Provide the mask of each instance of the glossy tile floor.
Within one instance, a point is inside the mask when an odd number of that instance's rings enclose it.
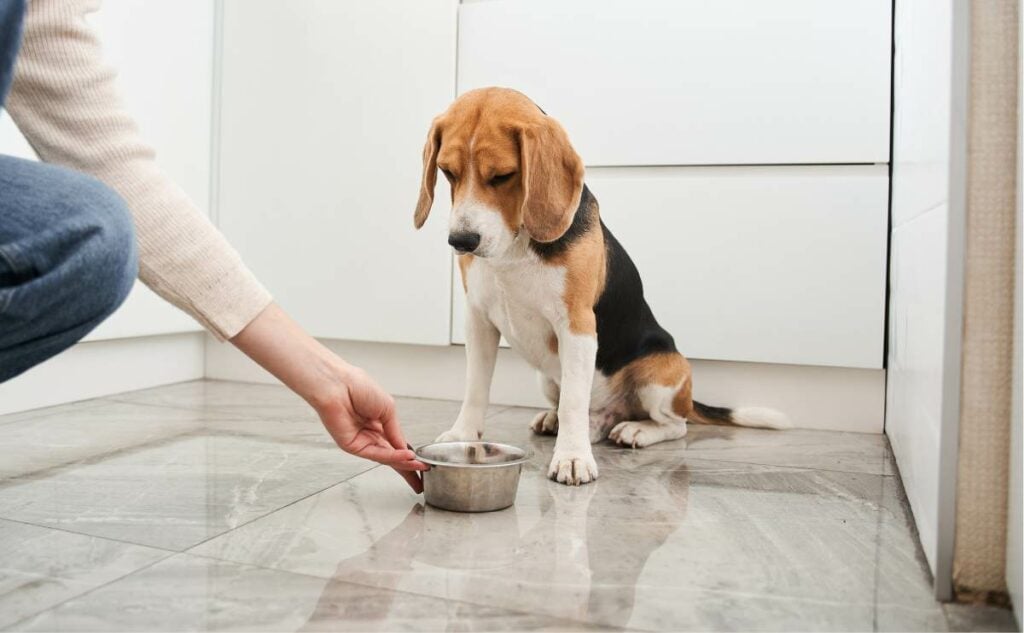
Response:
[[[801,431],[780,432],[692,426],[687,439],[642,450],[597,446],[601,477],[595,485],[567,489],[542,477],[554,440],[529,435],[529,409],[493,407],[487,436],[530,446],[538,453],[523,476],[517,504],[507,511],[478,515],[453,514],[423,506],[395,474],[337,451],[306,405],[280,387],[198,381],[0,418],[0,630],[580,630],[1000,630],[1014,627],[1005,610],[942,607],[930,599],[929,583],[886,441],[882,436]],[[423,444],[448,427],[458,411],[458,402],[398,399],[409,441]]]

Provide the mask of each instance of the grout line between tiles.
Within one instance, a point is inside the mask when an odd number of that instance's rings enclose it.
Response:
[[[73,405],[77,408],[92,408],[101,404],[108,399],[104,398],[95,398],[55,405],[38,409],[0,415],[0,426],[31,421],[38,421],[39,419],[62,414],[62,411],[55,411],[51,409],[63,408]],[[18,419],[3,420],[8,416],[12,417],[17,416],[25,416]]]
[[[255,521],[262,519],[303,500],[319,494],[378,468],[381,465],[373,463],[366,469],[352,474],[325,487],[300,497],[265,513],[250,519],[233,527],[210,536],[181,550],[107,536],[101,536],[86,532],[81,532],[61,527],[56,527],[49,524],[32,522],[0,515],[0,519],[27,525],[60,531],[81,536],[91,537],[131,545],[139,546],[174,553],[184,553],[209,541],[225,535],[243,527]]]
[[[496,602],[444,597],[435,594],[409,589],[397,589],[382,587],[356,579],[342,578],[280,568],[257,563],[240,561],[208,554],[202,554],[186,551],[181,554],[246,567],[251,567],[275,572],[327,581],[339,581],[349,584],[376,589],[452,602],[500,609],[511,612],[544,617],[553,620],[565,621],[614,630],[622,630],[618,627],[581,619],[540,614],[506,607]],[[802,597],[790,595],[763,593],[748,591],[715,589],[701,587],[677,588],[687,592],[751,599],[750,598],[784,602],[808,604],[823,606],[871,606],[872,602],[854,602]],[[591,583],[589,588],[627,586],[614,583]],[[908,609],[924,610],[926,608],[895,604]],[[643,629],[631,627],[630,631],[652,631],[655,629]],[[632,589],[647,586],[642,584],[633,584]]]
[[[885,479],[879,481],[879,511],[876,518],[875,537],[874,567],[873,582],[872,631],[879,631],[879,594],[881,578],[881,553],[882,545],[883,513],[880,509],[885,507]]]
[[[270,516],[293,505],[331,489],[337,486],[344,484],[381,466],[382,465],[374,463],[365,470],[360,471],[332,484],[291,501],[279,507],[241,523],[220,533],[210,536],[180,551],[180,553],[186,553],[212,540],[226,535],[242,528],[254,522]]]
[[[496,416],[512,409],[517,408],[515,405],[497,405],[501,407],[492,413],[485,415],[485,420]],[[451,402],[457,402],[456,400]]]
[[[56,526],[47,524],[40,524],[22,519],[18,519],[5,516],[0,516],[0,521],[5,521],[42,529],[47,530],[51,530],[82,537],[93,538],[123,545],[128,545],[146,548],[168,553],[173,554],[179,553],[180,551],[159,546],[148,544],[144,544],[108,536],[104,536],[79,532]]]
[[[43,609],[30,614],[13,622],[1,630],[6,631],[16,631],[20,625],[49,611],[56,609],[62,605],[73,600],[77,600],[98,590],[118,582],[135,574],[148,569],[160,563],[179,555],[179,552],[160,550],[166,552],[167,555],[159,558],[136,569],[77,594],[70,596],[59,602]]]
[[[121,404],[127,404],[152,408],[169,409],[179,411],[185,411],[229,416],[236,417],[240,420],[255,418],[268,421],[279,421],[285,418],[280,417],[266,417],[261,414],[244,414],[220,409],[215,405],[205,407],[199,406],[159,403],[130,400],[121,399],[113,397],[106,399],[110,402],[115,402]]]
[[[34,527],[49,529],[79,536],[94,538],[125,545],[129,545],[147,548],[174,554],[181,553],[181,550],[144,543],[134,541],[123,538],[117,538],[109,536],[103,536],[86,532],[81,532],[62,527],[58,527],[52,524],[38,523],[21,519],[15,519],[8,516],[0,515],[0,520],[4,520]]]
[[[105,401],[159,408],[208,413],[212,412],[218,414],[236,416],[241,419],[255,418],[270,421],[292,421],[296,419],[288,416],[251,413],[243,413],[229,410],[233,405],[208,405],[204,407],[200,405],[195,406],[182,404],[173,404],[149,402],[118,398],[114,396],[103,399]],[[487,419],[511,409],[518,408],[514,405],[495,405],[501,407],[484,417]],[[417,397],[410,399],[421,400],[427,400],[433,402],[445,402],[455,404],[460,404],[456,400],[421,398]]]
[[[796,470],[822,472],[881,477],[892,477],[892,474],[879,473],[823,468],[819,467],[778,464],[768,464],[757,462],[744,461],[715,458],[696,457],[690,458],[688,455],[687,459],[702,462],[732,463],[769,468],[780,468]]]
[[[56,472],[73,466],[94,465],[115,457],[126,455],[167,445],[190,436],[195,431],[187,430],[182,432],[145,441],[135,444],[118,448],[111,451],[41,468],[30,472],[21,473],[7,477],[0,477],[0,490],[9,486],[38,480],[47,477],[49,473]]]
[[[451,603],[499,609],[507,613],[544,618],[553,622],[568,622],[590,626],[610,631],[623,629],[576,618],[546,615],[508,607],[497,604],[445,597],[402,589],[383,587],[342,578],[318,576],[314,574],[277,568],[259,564],[231,560],[209,555],[184,551],[177,552],[104,584],[104,586],[123,580],[156,564],[169,561],[174,558],[197,558],[234,565],[239,567],[264,570],[285,575],[322,581],[333,581],[355,586],[403,595],[416,596]],[[58,607],[66,601],[62,602],[14,623],[19,623]],[[653,633],[652,629],[629,628],[630,631]],[[97,587],[68,600],[76,599],[100,588]]]

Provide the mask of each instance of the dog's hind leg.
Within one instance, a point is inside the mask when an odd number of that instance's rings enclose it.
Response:
[[[685,422],[666,424],[653,420],[634,420],[632,421],[622,421],[614,427],[609,435],[610,440],[620,445],[635,448],[641,448],[665,441],[675,440],[684,437],[686,433]]]
[[[674,410],[680,388],[651,384],[640,388],[636,394],[642,408],[651,418],[643,420],[626,420],[619,423],[610,431],[609,438],[620,445],[640,448],[661,442],[679,439],[686,435],[686,419]]]
[[[608,407],[601,409],[590,411],[590,441],[592,445],[600,442],[609,437],[610,432],[623,417],[622,411],[613,407]]]

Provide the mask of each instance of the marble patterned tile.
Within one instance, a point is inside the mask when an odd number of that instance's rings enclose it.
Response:
[[[86,408],[101,405],[104,401],[101,399],[87,400],[40,408],[15,413],[11,413],[0,415],[0,425],[23,421],[58,414],[81,411]]]
[[[808,431],[774,431],[693,425],[686,440],[634,451],[604,443],[594,447],[602,477],[593,485],[570,489],[545,479],[555,438],[532,435],[527,426],[536,409],[491,407],[485,437],[525,446],[536,454],[524,470],[517,506],[497,513],[462,515],[425,507],[395,474],[340,452],[307,405],[281,386],[207,382],[181,384],[0,418],[0,518],[0,552],[0,626],[50,607],[48,611],[13,625],[14,630],[200,630],[247,629],[374,630],[584,629],[713,630],[1001,630],[1000,614],[944,610],[932,598],[929,577],[885,437]],[[458,402],[397,398],[408,441],[422,445],[449,427],[460,409]],[[146,567],[168,552],[153,548],[190,552]]]
[[[100,459],[52,469],[37,474],[0,481],[0,517],[168,549],[181,550],[347,479],[373,466],[367,461],[345,454],[332,445],[315,445],[205,430],[115,453]]]
[[[846,433],[795,429],[782,431],[690,424],[685,439],[653,445],[641,450],[677,452],[684,449],[704,459],[745,462],[770,466],[787,466],[875,474],[893,474],[892,457],[885,435],[876,434]],[[527,426],[539,409],[512,407],[488,418],[485,436],[521,442],[529,442],[531,433]]]
[[[113,398],[122,401],[162,406],[190,408],[212,413],[230,413],[252,418],[279,420],[319,421],[315,413],[308,404],[284,386],[207,380],[190,382],[121,394]],[[403,397],[395,397],[400,422],[406,427],[435,424],[447,428],[455,421],[461,404],[453,401]],[[508,407],[495,406],[490,408],[490,413],[497,413]]]
[[[942,606],[947,622],[949,632],[970,631],[1003,632],[1020,631],[1011,609],[982,605],[952,604],[946,604]]]
[[[734,615],[737,627],[751,627],[756,611],[779,612],[780,629],[804,621],[802,629],[841,628],[841,622],[871,623],[876,599],[880,533],[908,531],[898,499],[885,489],[899,484],[891,477],[691,460],[648,452],[646,465],[624,461],[604,470],[597,484],[573,489],[547,481],[534,462],[524,475],[516,507],[484,515],[463,515],[421,506],[417,497],[393,484],[383,471],[372,471],[195,548],[197,554],[334,579],[618,627],[655,628],[707,628],[714,620],[687,619],[705,598],[720,605],[767,601],[763,607]],[[928,583],[915,557],[896,558],[888,571],[906,582]],[[636,598],[660,593],[681,597],[664,600],[666,612],[649,612]],[[922,602],[916,589],[901,604],[911,609],[932,607],[930,598]],[[848,614],[845,620],[827,615],[829,610]]]
[[[138,573],[20,623],[17,629],[31,631],[226,631],[417,631],[542,630],[557,631],[594,630],[585,624],[492,607],[348,583],[342,580],[318,578],[179,554]]]
[[[633,604],[629,624],[640,629],[654,631],[872,631],[873,610],[870,604],[791,598],[782,598],[721,591],[697,591],[638,586],[631,597]],[[592,588],[589,600],[590,608],[599,610],[615,598],[613,587],[600,586]],[[614,620],[614,616],[601,619]]]
[[[5,426],[0,434],[0,479],[18,476],[40,475],[51,469],[160,445],[202,428],[213,421],[203,413],[195,411],[148,407],[135,404],[110,401],[96,401],[77,406],[53,411],[46,415],[22,420]]]
[[[859,472],[880,475],[892,475],[892,453],[883,434],[849,433],[796,429],[781,431],[718,426],[691,425],[685,441],[688,451],[699,453],[701,458],[731,461],[742,461],[759,464],[811,468],[844,472]]]
[[[892,529],[880,529],[875,557],[878,574],[876,589],[876,603],[879,609],[879,622],[887,621],[901,623],[904,618],[923,618],[937,622],[942,615],[935,600],[930,572],[920,545],[909,507],[898,484],[887,489],[885,494],[892,499],[887,505],[900,507],[892,521]],[[880,630],[901,630],[899,625],[880,625]],[[907,607],[918,609],[917,613],[907,611]]]
[[[122,401],[164,406],[189,408],[212,412],[230,412],[259,417],[287,417],[313,415],[307,404],[298,396],[283,386],[275,385],[206,380],[198,380],[119,394],[112,398]]]
[[[947,624],[940,605],[936,603],[928,607],[911,607],[889,604],[882,604],[876,605],[873,620],[873,625],[866,630],[883,632],[924,631],[940,633],[948,631]]]
[[[0,520],[0,628],[4,627],[121,577],[170,555],[165,551],[4,520]]]
[[[455,401],[405,397],[395,397],[397,408],[403,424],[407,426],[434,425],[443,431],[448,429],[455,421],[461,408],[461,402]],[[491,405],[488,409],[487,416],[490,417],[508,408],[501,405]]]

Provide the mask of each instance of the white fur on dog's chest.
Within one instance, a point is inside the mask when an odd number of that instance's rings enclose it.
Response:
[[[557,354],[552,350],[551,343],[557,329],[565,324],[568,318],[564,301],[565,269],[559,266],[547,265],[528,252],[514,265],[503,264],[497,265],[477,258],[467,271],[467,300],[473,308],[485,314],[510,344],[512,348],[533,366],[556,380],[559,369]]]

